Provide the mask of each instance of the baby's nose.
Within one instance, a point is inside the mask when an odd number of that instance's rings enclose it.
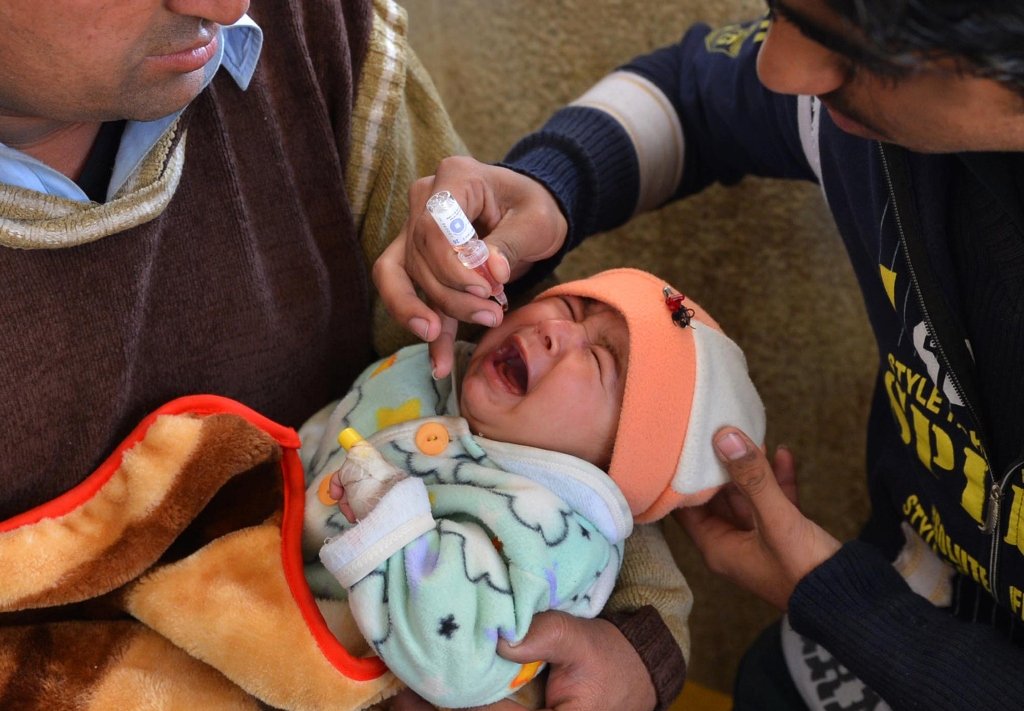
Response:
[[[551,319],[541,322],[538,326],[538,334],[545,351],[551,355],[555,355],[569,349],[583,346],[586,342],[586,333],[581,324],[571,321],[559,319]]]

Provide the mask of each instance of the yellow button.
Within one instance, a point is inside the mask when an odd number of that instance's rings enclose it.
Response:
[[[441,423],[431,422],[423,425],[418,429],[415,438],[415,443],[419,450],[425,454],[433,456],[442,453],[450,442],[450,438],[446,429]]]

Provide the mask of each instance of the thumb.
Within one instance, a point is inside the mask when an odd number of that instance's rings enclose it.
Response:
[[[496,281],[505,284],[525,273],[532,265],[532,259],[524,254],[531,248],[527,245],[522,244],[521,232],[509,224],[514,218],[506,218],[484,239],[490,252],[487,265]]]
[[[495,279],[503,283],[521,276],[537,262],[550,257],[558,251],[565,239],[564,231],[560,231],[525,210],[507,215],[485,238],[490,251],[488,265]]]
[[[498,651],[500,656],[510,661],[521,663],[529,663],[535,661],[545,661],[558,664],[563,657],[562,650],[574,650],[577,643],[578,635],[572,624],[573,618],[565,613],[554,611],[548,611],[535,616],[531,623],[529,630],[522,640],[514,645],[506,640],[499,642]]]
[[[507,284],[511,278],[512,270],[512,258],[509,257],[510,251],[508,246],[503,244],[490,244],[489,249],[489,255],[487,265],[492,275],[496,281],[502,284]]]
[[[769,527],[782,516],[789,514],[795,506],[781,489],[771,465],[761,448],[757,446],[742,432],[735,428],[723,428],[714,436],[714,445],[720,459],[726,467],[732,479],[749,503],[759,528]]]

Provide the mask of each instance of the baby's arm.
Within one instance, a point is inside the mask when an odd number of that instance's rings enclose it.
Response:
[[[339,435],[338,440],[348,453],[339,469],[331,474],[329,488],[330,497],[337,501],[339,509],[350,523],[354,523],[368,515],[377,505],[385,493],[394,485],[409,476],[389,462],[353,428],[346,428]]]
[[[497,639],[521,640],[536,612],[554,608],[591,617],[601,609],[611,589],[621,561],[622,543],[611,543],[598,529],[542,486],[526,478],[487,470],[483,475],[487,482],[468,482],[476,468],[471,465],[460,471],[460,483],[426,486],[414,477],[396,484],[360,523],[326,545],[320,555],[327,567],[349,591],[350,607],[363,633],[392,670],[423,697],[440,706],[483,705],[510,694],[539,670],[540,664],[519,665],[496,656]]]

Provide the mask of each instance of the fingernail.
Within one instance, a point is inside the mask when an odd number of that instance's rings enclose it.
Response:
[[[431,371],[432,379],[436,381],[440,379],[437,373],[437,367],[435,363],[431,359]]]
[[[485,288],[478,285],[469,285],[465,287],[465,291],[479,298],[488,298],[490,295],[489,291]]]
[[[714,440],[714,444],[720,456],[727,461],[733,461],[741,458],[747,454],[748,450],[744,439],[734,432],[730,432]]]
[[[500,259],[504,264],[504,273],[505,274],[501,275],[506,277],[510,275],[510,264],[508,256],[503,251],[499,251],[498,255]]]
[[[423,340],[427,340],[429,331],[429,323],[427,320],[420,317],[413,317],[408,322],[408,328],[419,336]]]
[[[473,313],[471,316],[471,321],[478,324],[488,327],[494,327],[496,324],[496,319],[493,313],[485,310],[481,310]]]

